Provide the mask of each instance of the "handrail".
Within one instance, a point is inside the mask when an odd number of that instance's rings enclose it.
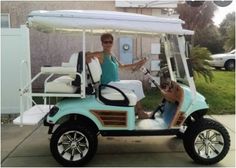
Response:
[[[38,78],[43,74],[49,74],[49,73],[45,72],[47,73],[40,72],[34,76],[34,78],[23,87],[23,81],[22,83],[23,75],[22,71],[23,67],[23,64],[27,64],[28,63],[26,60],[22,60],[21,64],[20,79],[20,83],[21,89],[19,89],[20,93],[20,116],[21,128],[23,125],[23,105],[23,97],[26,93],[28,95],[26,96],[31,96],[31,103],[32,101],[36,106],[36,102],[33,102],[33,101],[32,97],[76,97],[83,97],[83,94],[73,94],[75,93],[70,94],[54,93],[45,93],[45,90],[44,93],[34,93],[30,92],[29,94],[29,89],[34,81]],[[66,74],[64,73],[50,73],[50,74],[49,77],[47,77],[44,83],[44,87],[45,85],[45,84],[53,75],[58,74]],[[79,75],[82,80],[82,75],[83,74],[76,72],[72,72],[74,73],[66,73],[69,75]],[[81,85],[84,84],[83,81],[81,81]],[[45,99],[44,102],[45,104]]]
[[[72,94],[58,93],[31,93],[31,96],[34,97],[81,97],[81,94],[77,94],[71,93]]]
[[[22,126],[23,120],[23,100],[22,95],[23,97],[21,90],[22,89],[19,89],[20,93],[20,114],[21,118],[20,116],[21,125],[20,125],[22,128],[23,124]],[[23,71],[22,73],[23,69],[23,64],[24,64],[28,65],[28,61],[24,60],[22,60],[20,66],[20,88],[22,88],[23,82],[22,83],[23,79]]]
[[[53,73],[51,74],[50,74],[48,78],[45,79],[44,84],[44,94],[46,92],[46,88],[45,88],[47,81],[55,74]],[[46,104],[47,99],[45,98],[47,97],[42,98],[44,99],[44,104]]]

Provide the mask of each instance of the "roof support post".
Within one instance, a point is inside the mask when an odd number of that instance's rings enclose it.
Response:
[[[85,83],[86,77],[85,73],[86,75],[85,71],[86,67],[85,69],[85,61],[86,57],[85,59],[86,49],[86,36],[85,29],[83,29],[83,36],[82,40],[83,48],[83,69],[82,73],[81,86],[81,97],[84,98],[85,98],[86,95],[85,90]]]
[[[178,44],[181,57],[184,67],[184,68],[186,75],[187,80],[189,83],[190,88],[192,92],[192,101],[195,98],[196,94],[196,89],[195,84],[193,78],[192,76],[191,78],[189,71],[186,59],[186,51],[185,53],[186,48],[184,35],[179,36],[177,37],[178,41]]]
[[[170,49],[170,44],[169,40],[168,40],[166,35],[165,35],[162,37],[164,41],[164,46],[166,58],[167,63],[169,72],[170,74],[170,78],[172,81],[176,81],[176,78],[173,72],[173,68],[170,61],[170,58],[174,56],[171,56]]]

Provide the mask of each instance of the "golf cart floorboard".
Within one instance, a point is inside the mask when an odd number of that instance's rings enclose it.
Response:
[[[106,130],[100,131],[101,135],[104,136],[150,136],[171,135],[175,135],[179,132],[179,128],[168,128],[168,125],[166,125],[162,117],[157,117],[154,119],[146,119],[136,120],[136,128],[133,130]]]
[[[172,129],[156,130],[151,129],[153,130],[111,130],[113,131],[108,130],[100,131],[100,132],[102,136],[159,136],[164,135],[162,136],[169,135],[176,135],[179,131],[179,129],[178,129],[174,128],[176,129]]]
[[[13,123],[17,125],[37,125],[49,111],[51,107],[50,105],[36,105],[32,107],[26,111],[22,113],[22,116],[20,116],[13,120]]]

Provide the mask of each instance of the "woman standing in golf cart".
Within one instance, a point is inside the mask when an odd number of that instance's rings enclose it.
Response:
[[[135,68],[132,70],[136,70],[144,64],[145,64],[146,60],[147,59],[143,59],[136,63],[132,64],[121,64],[113,55],[111,51],[113,44],[113,37],[110,33],[106,33],[101,36],[101,44],[102,42],[103,51],[100,52],[86,53],[86,62],[90,62],[93,57],[97,57],[98,58],[101,65],[102,71],[101,83],[111,85],[121,89],[131,90],[136,94],[138,101],[135,107],[137,113],[139,118],[141,119],[150,118],[151,114],[144,112],[141,104],[139,101],[145,97],[141,81],[137,80],[119,80],[119,76],[118,71],[119,73],[119,68]]]

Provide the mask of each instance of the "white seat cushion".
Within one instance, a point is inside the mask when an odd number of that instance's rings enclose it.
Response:
[[[98,59],[99,58],[93,58],[89,64],[88,62],[88,66],[89,70],[92,80],[93,83],[97,83],[100,82],[101,77],[102,73],[102,71],[100,63]]]
[[[69,62],[64,63],[66,62],[64,62],[62,63],[62,67],[76,67],[77,65],[78,57],[78,53],[73,53],[70,58]]]
[[[101,90],[101,95],[105,98],[109,100],[124,100],[124,98],[122,94],[116,90],[110,88],[106,88]],[[129,106],[135,106],[137,102],[137,96],[134,94],[135,93],[129,90],[120,89],[127,97],[129,101]]]
[[[52,74],[50,73],[59,74],[76,74],[76,67],[41,67],[41,72],[45,74]]]
[[[75,93],[77,89],[77,87],[73,86],[71,83],[74,79],[69,76],[62,76],[50,82],[47,82],[45,85],[45,92],[51,92],[55,93],[53,92],[60,93]]]

